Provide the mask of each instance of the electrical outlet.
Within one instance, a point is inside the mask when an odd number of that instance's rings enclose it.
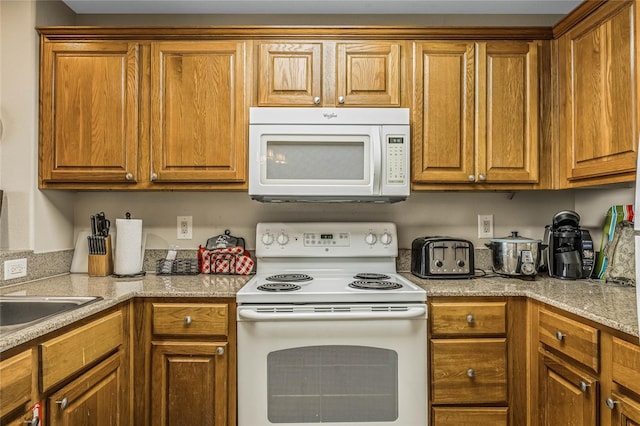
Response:
[[[192,232],[192,216],[177,216],[177,239],[193,239]]]
[[[478,238],[493,238],[494,234],[494,228],[493,215],[478,215]]]
[[[4,280],[9,280],[24,277],[27,275],[27,259],[25,258],[20,259],[8,260],[4,262]]]

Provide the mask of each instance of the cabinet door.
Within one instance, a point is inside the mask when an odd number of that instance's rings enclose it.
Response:
[[[258,49],[258,67],[257,72],[258,106],[312,106],[321,102],[322,92],[322,55],[323,47],[322,43],[307,43],[284,42],[280,43],[260,43]]]
[[[614,426],[640,426],[640,401],[630,398],[613,392],[611,400],[615,401],[614,407],[612,410],[612,419],[611,424]]]
[[[151,357],[151,409],[151,424],[161,426],[202,425],[227,426],[227,369],[228,359],[226,342],[152,342]]]
[[[475,47],[473,43],[457,42],[423,42],[414,44],[414,77],[415,87],[413,103],[414,107],[412,178],[413,182],[429,183],[438,182],[463,183],[475,180],[474,124],[475,106]]]
[[[513,42],[497,41],[477,44],[478,53],[477,124],[477,164],[476,177],[478,181],[490,183],[496,182],[533,183],[538,182],[539,162],[538,124],[538,44],[534,42]]]
[[[559,84],[562,109],[559,122],[561,127],[561,158],[560,177],[570,185],[580,185],[582,180],[589,184],[589,179],[635,171],[637,148],[637,120],[636,89],[637,71],[634,64],[634,14],[632,2],[611,2],[601,7],[598,11],[559,39],[559,57],[560,65]]]
[[[152,43],[151,74],[151,146],[152,160],[151,180],[155,182],[240,182],[245,180],[246,170],[245,147],[246,143],[245,72],[245,43],[232,41],[200,41],[170,42]]]
[[[40,156],[40,185],[45,188],[47,183],[135,182],[137,179],[139,60],[137,43],[110,41],[86,42],[55,42],[43,41],[41,65]]]
[[[365,42],[361,43],[336,43],[336,98],[334,102],[339,105],[354,106],[391,107],[400,106],[401,82],[402,69],[401,64],[401,42]]]
[[[49,416],[47,425],[56,426],[74,426],[78,425],[91,426],[114,426],[122,424],[127,421],[121,418],[122,404],[120,393],[122,387],[120,354],[115,354],[110,357],[49,397],[47,401]]]
[[[540,384],[540,407],[541,425],[547,426],[564,425],[578,425],[591,426],[597,424],[598,392],[598,383],[595,379],[557,358],[545,352],[541,352]]]

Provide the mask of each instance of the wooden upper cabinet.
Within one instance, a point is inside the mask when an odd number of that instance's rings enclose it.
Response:
[[[323,47],[322,43],[261,43],[257,49],[259,69],[257,76],[258,106],[289,105],[309,106],[314,105],[314,98],[321,99],[322,93],[322,57]]]
[[[316,41],[304,42],[288,41],[258,43],[257,52],[257,106],[328,106],[395,107],[401,104],[402,77],[403,73],[402,58],[403,42],[387,41],[348,42]]]
[[[417,42],[414,46],[414,82],[413,179],[414,189],[429,188],[429,184],[456,184],[448,186],[460,188],[460,184],[476,188],[508,188],[512,184],[536,184],[539,178],[538,105],[538,43],[522,41],[468,42]]]
[[[151,51],[151,180],[157,182],[243,182],[246,176],[245,143],[246,138],[245,77],[245,55],[246,43],[241,41],[168,41],[152,43]]]
[[[560,135],[560,186],[567,187],[633,180],[636,162],[638,137],[637,84],[635,33],[635,15],[633,2],[608,2],[558,40],[559,45]]]
[[[134,183],[137,179],[139,61],[138,44],[131,42],[107,41],[85,42],[54,42],[43,39],[41,55],[41,92],[39,164],[40,186],[45,188],[47,183],[68,182]]]

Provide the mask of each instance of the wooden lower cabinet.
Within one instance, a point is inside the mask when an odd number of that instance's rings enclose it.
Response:
[[[440,426],[508,426],[508,408],[504,407],[490,407],[486,408],[480,407],[475,408],[445,407],[437,407],[432,410],[432,422]]]
[[[563,425],[597,425],[599,384],[596,379],[565,362],[547,353],[542,353],[541,358],[539,403],[540,425],[550,426]]]
[[[49,412],[48,425],[53,426],[114,426],[125,424],[122,407],[122,401],[119,391],[122,387],[121,376],[122,363],[120,354],[116,353],[101,363],[94,367],[47,398],[47,405]]]
[[[227,425],[227,371],[228,365],[227,342],[153,342],[151,350],[152,381],[151,386],[152,424],[160,426],[201,425]]]
[[[640,426],[640,398],[634,398],[622,395],[617,393],[613,393],[611,400],[613,408],[607,407],[611,409],[611,426]]]

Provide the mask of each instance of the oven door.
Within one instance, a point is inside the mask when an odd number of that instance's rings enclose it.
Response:
[[[381,155],[380,126],[369,125],[361,126],[327,125],[261,125],[250,125],[249,193],[253,198],[316,196],[371,196],[380,193],[380,169]]]
[[[238,306],[238,426],[258,426],[280,424],[299,426],[317,423],[329,423],[333,426],[398,425],[427,425],[426,304],[384,306],[370,305]]]

